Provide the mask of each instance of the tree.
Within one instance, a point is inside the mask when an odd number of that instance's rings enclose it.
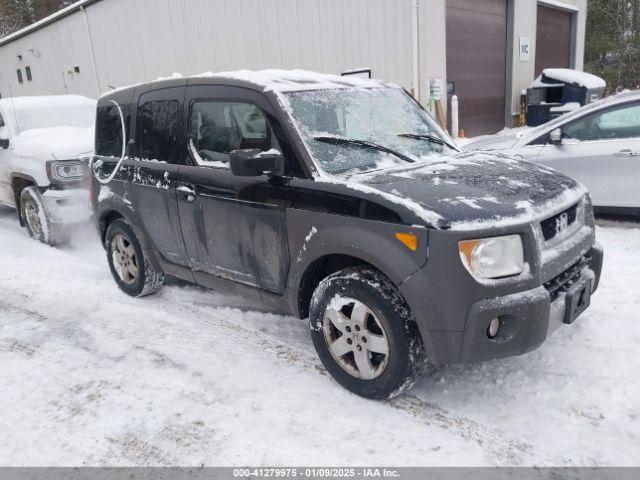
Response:
[[[585,54],[585,69],[605,79],[610,93],[626,88],[639,88],[640,84],[640,26],[640,0],[589,0],[588,9]]]
[[[41,19],[63,8],[72,4],[74,0],[0,0],[0,38],[4,37]]]

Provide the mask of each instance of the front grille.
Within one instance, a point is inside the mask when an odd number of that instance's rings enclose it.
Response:
[[[541,224],[542,231],[545,241],[550,241],[565,230],[576,221],[577,215],[577,204],[568,209],[542,221]]]
[[[557,276],[545,283],[544,286],[549,292],[552,302],[562,293],[566,291],[580,278],[582,270],[589,265],[590,257],[584,255],[581,259],[566,270]]]

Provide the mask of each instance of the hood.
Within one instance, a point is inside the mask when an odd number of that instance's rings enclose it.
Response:
[[[82,154],[87,152],[93,150],[94,136],[94,128],[60,127],[51,127],[53,128],[36,129],[26,130],[20,133],[14,138],[12,146],[14,154],[21,157],[35,158],[45,160],[61,160],[76,159]]]
[[[461,230],[484,226],[503,226],[524,222],[538,216],[547,216],[564,205],[571,205],[581,199],[587,190],[574,180],[547,167],[515,159],[502,155],[483,152],[464,152],[451,156],[443,156],[408,167],[389,169],[354,176],[349,179],[350,186],[356,182],[361,185],[359,189],[375,190],[391,202],[404,205],[419,217],[439,227]]]
[[[496,134],[477,137],[466,141],[467,142],[461,144],[462,148],[467,151],[480,150],[497,150],[506,149],[514,146],[519,139],[533,131],[534,127],[518,127],[520,128],[506,129]]]

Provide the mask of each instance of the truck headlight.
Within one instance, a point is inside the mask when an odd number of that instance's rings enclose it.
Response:
[[[524,254],[522,241],[520,235],[503,236],[463,241],[459,242],[459,251],[462,262],[466,268],[473,276],[485,279],[494,279],[521,274],[524,269]]]
[[[47,172],[50,180],[60,182],[77,181],[83,179],[85,172],[85,167],[82,161],[56,161],[47,163]]]

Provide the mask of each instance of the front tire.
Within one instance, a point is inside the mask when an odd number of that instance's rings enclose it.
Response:
[[[19,211],[22,222],[26,229],[30,237],[48,245],[55,245],[57,239],[55,234],[54,225],[49,218],[47,213],[40,193],[37,188],[33,186],[25,187],[20,193]]]
[[[122,291],[133,297],[140,297],[152,294],[161,289],[164,283],[164,273],[156,270],[145,255],[138,240],[130,227],[124,220],[118,219],[111,223],[108,228],[105,239],[105,244],[109,266],[114,279]]]
[[[372,399],[387,399],[411,387],[426,363],[421,338],[416,324],[408,307],[394,285],[381,273],[371,268],[353,267],[334,273],[320,282],[313,295],[310,308],[310,330],[315,349],[325,367],[338,383],[355,394]]]

